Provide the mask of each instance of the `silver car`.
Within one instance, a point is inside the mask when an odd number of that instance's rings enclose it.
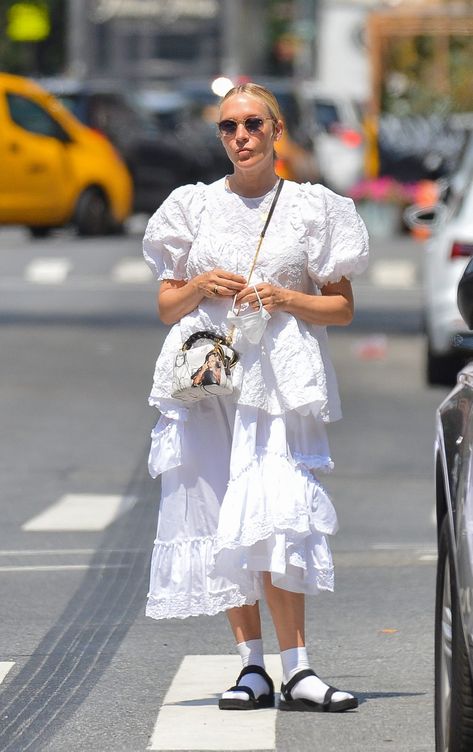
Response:
[[[473,361],[459,372],[457,384],[440,406],[437,413],[436,458],[436,493],[438,544],[438,558],[435,621],[435,718],[436,752],[468,752],[473,749]],[[473,259],[468,265],[458,286],[458,306],[469,329],[473,329]]]
[[[466,266],[473,254],[473,136],[466,145],[459,170],[449,179],[443,202],[431,207],[421,209],[414,207],[406,212],[406,222],[412,226],[421,225],[430,227],[432,234],[426,245],[423,260],[424,315],[426,337],[426,348],[425,369],[427,383],[449,385],[455,383],[456,375],[464,364],[469,351],[472,335],[467,333],[466,325],[459,314],[456,302],[456,292],[459,281]]]

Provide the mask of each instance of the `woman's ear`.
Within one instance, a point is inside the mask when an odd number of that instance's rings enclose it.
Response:
[[[276,141],[280,139],[282,135],[284,127],[282,120],[279,120],[275,123],[274,128],[274,140]]]

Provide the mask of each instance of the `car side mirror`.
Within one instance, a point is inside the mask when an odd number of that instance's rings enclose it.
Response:
[[[457,302],[459,310],[463,318],[469,329],[473,329],[473,258],[468,264],[459,282],[457,294]]]
[[[420,206],[415,204],[406,208],[403,215],[404,220],[407,226],[411,229],[420,228],[435,229],[445,221],[449,214],[449,208],[443,203],[438,203],[431,206]]]

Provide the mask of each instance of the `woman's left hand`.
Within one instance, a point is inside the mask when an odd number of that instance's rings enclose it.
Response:
[[[259,303],[258,298],[255,292],[255,287],[257,291],[263,306],[269,313],[282,309],[286,303],[287,293],[288,291],[284,288],[266,283],[260,283],[253,286],[247,287],[240,292],[236,298],[236,303],[240,305],[248,304],[255,310],[259,309]]]

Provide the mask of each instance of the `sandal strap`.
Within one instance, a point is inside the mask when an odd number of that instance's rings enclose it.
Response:
[[[324,697],[323,704],[324,706],[330,704],[333,694],[339,691],[341,691],[332,686],[329,686]]]
[[[237,685],[240,680],[246,675],[251,674],[257,674],[261,676],[266,682],[270,690],[270,695],[274,694],[274,685],[272,679],[262,667],[257,665],[249,665],[243,668],[237,680]]]
[[[303,669],[295,674],[289,681],[285,686],[283,682],[281,685],[281,692],[286,700],[292,701],[292,697],[291,692],[295,685],[299,683],[301,680],[310,676],[317,676],[312,669]]]
[[[225,691],[231,692],[242,691],[243,691],[248,694],[251,699],[255,699],[255,695],[254,692],[251,687],[243,685],[236,685]]]

